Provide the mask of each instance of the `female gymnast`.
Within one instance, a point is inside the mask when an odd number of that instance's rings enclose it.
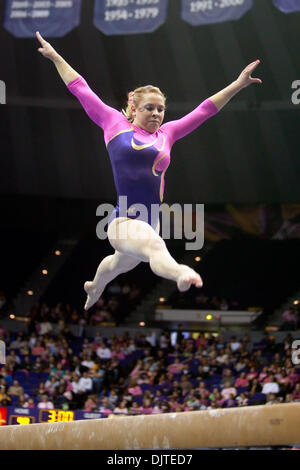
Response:
[[[165,242],[159,235],[159,220],[156,208],[162,203],[164,190],[164,175],[170,163],[170,152],[174,143],[194,130],[225,106],[231,98],[244,88],[254,83],[263,83],[260,79],[251,77],[253,72],[259,64],[259,59],[248,65],[233,83],[204,101],[194,110],[180,119],[162,124],[164,119],[166,98],[159,88],[150,85],[138,88],[129,94],[127,109],[121,113],[105,104],[89,87],[85,80],[67,63],[37,31],[36,35],[41,45],[38,51],[53,62],[59,74],[71,93],[77,97],[87,114],[104,132],[104,138],[111,162],[118,198],[118,203],[109,219],[107,233],[108,239],[115,252],[102,260],[92,281],[85,282],[84,287],[87,294],[85,310],[91,308],[102,294],[107,284],[119,275],[133,269],[141,262],[148,262],[152,271],[157,275],[176,282],[180,291],[187,291],[192,284],[199,288],[203,284],[200,275],[188,266],[177,263],[168,252]],[[127,210],[122,209],[121,199],[127,196]],[[147,211],[138,211],[141,204]]]

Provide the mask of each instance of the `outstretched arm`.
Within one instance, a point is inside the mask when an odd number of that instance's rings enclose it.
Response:
[[[231,99],[234,96],[244,88],[254,83],[258,83],[260,84],[263,82],[258,78],[252,78],[252,74],[257,67],[261,61],[257,60],[247,66],[241,73],[237,80],[232,83],[227,87],[222,90],[209,98],[215,105],[219,110],[223,108]]]
[[[36,36],[39,41],[41,46],[38,50],[44,57],[52,61],[56,67],[59,74],[66,85],[73,81],[80,76],[63,58],[59,55],[51,45],[51,44],[44,40],[40,33],[36,31]]]
[[[168,122],[160,128],[167,132],[172,142],[174,142],[190,133],[197,128],[208,119],[214,115],[220,110],[229,102],[231,98],[244,88],[253,83],[263,83],[260,79],[250,76],[261,61],[257,60],[246,67],[242,72],[236,81],[235,81],[227,87],[204,101],[194,110],[182,118],[174,121]]]
[[[122,118],[122,115],[116,110],[105,104],[91,89],[83,78],[62,58],[48,42],[43,39],[39,32],[37,32],[36,36],[42,46],[38,50],[42,55],[52,61],[55,65],[59,74],[71,93],[75,95],[90,118],[103,129],[111,127]]]

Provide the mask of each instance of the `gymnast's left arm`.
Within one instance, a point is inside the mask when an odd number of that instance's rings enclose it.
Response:
[[[228,86],[219,92],[209,98],[212,103],[220,110],[239,92],[244,88],[254,83],[262,84],[262,81],[258,78],[253,78],[252,74],[259,64],[260,62],[258,59],[250,64],[244,69],[236,80]]]
[[[194,110],[182,118],[174,121],[168,122],[161,127],[168,135],[172,143],[192,132],[208,119],[220,111],[239,91],[253,83],[263,83],[259,78],[252,78],[251,75],[261,61],[257,60],[246,67],[235,81],[225,88],[204,101]]]

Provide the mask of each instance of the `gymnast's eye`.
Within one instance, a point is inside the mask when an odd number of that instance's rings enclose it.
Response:
[[[148,104],[144,106],[144,110],[145,109],[148,111],[152,112],[156,107],[154,105]],[[157,109],[158,113],[162,113],[164,110],[165,109],[164,106],[158,106]]]

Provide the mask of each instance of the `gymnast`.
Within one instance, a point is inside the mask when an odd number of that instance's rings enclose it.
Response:
[[[233,83],[204,101],[194,110],[180,119],[163,124],[166,102],[166,98],[159,88],[151,85],[140,87],[129,93],[127,109],[121,113],[105,104],[90,88],[87,83],[54,49],[37,31],[36,35],[41,47],[37,51],[53,62],[60,76],[69,90],[79,101],[90,119],[103,129],[105,142],[111,162],[118,198],[118,202],[108,221],[107,236],[115,253],[104,258],[99,265],[93,280],[84,283],[87,299],[84,307],[86,311],[94,305],[102,294],[107,284],[119,275],[133,269],[141,262],[148,262],[152,271],[157,275],[176,282],[180,292],[186,291],[193,285],[199,288],[203,285],[200,275],[188,266],[177,263],[170,254],[163,239],[159,235],[159,219],[157,211],[151,209],[159,207],[163,200],[164,188],[164,177],[170,162],[170,152],[174,143],[194,130],[224,107],[240,90],[254,83],[263,83],[259,78],[253,78],[252,74],[261,61],[257,60],[247,66]],[[120,197],[127,197],[127,210],[121,209]],[[139,210],[141,203],[146,211]]]

